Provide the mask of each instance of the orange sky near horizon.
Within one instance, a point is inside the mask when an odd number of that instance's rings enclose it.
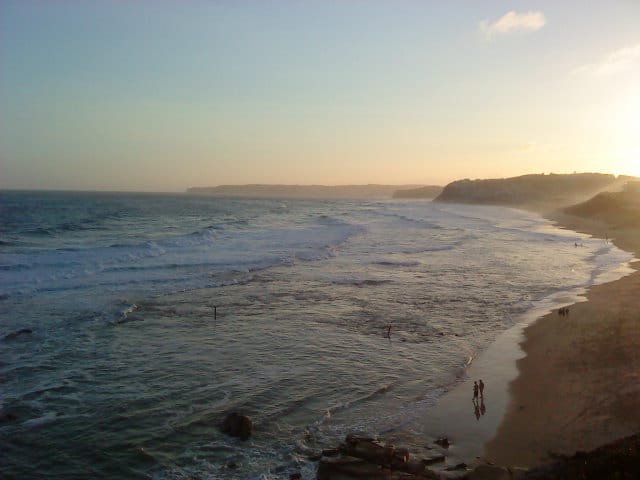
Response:
[[[461,178],[499,178],[531,173],[597,172],[640,176],[640,2],[617,0],[589,6],[578,0],[505,3],[499,0],[457,3],[373,0],[365,2],[223,2],[95,2],[7,0],[0,7],[0,188],[94,190],[182,191],[188,187],[227,184],[444,184]]]

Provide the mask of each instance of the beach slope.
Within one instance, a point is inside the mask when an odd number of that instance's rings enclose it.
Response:
[[[587,294],[587,301],[570,306],[568,316],[552,312],[526,328],[522,348],[526,356],[517,361],[519,375],[510,385],[511,401],[497,434],[486,446],[485,457],[499,464],[531,467],[550,461],[556,454],[569,455],[578,451],[591,450],[601,445],[640,431],[640,307],[640,270],[619,280],[592,287]],[[578,206],[567,208],[551,217],[561,226],[611,240],[620,248],[640,256],[640,223],[634,220],[640,218],[640,189],[632,183],[622,192],[601,196]]]

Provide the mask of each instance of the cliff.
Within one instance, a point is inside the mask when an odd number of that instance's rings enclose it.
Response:
[[[630,181],[624,186],[622,191],[614,192],[602,192],[590,199],[582,203],[564,208],[564,213],[580,217],[584,217],[594,219],[615,227],[620,227],[629,228],[640,227],[640,181]]]
[[[503,205],[507,206],[547,208],[556,208],[581,202],[605,190],[617,190],[634,177],[618,176],[596,173],[578,173],[576,174],[535,174],[509,178],[499,179],[471,180],[467,179],[453,182],[444,187],[442,192],[434,201],[441,202]]]

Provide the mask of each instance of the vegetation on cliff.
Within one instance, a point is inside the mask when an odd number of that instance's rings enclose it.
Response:
[[[438,202],[445,202],[515,206],[541,206],[545,205],[559,207],[573,204],[583,201],[604,190],[616,190],[635,177],[627,177],[596,173],[577,173],[575,174],[534,174],[502,179],[462,180],[453,182],[444,187],[443,192],[434,200]]]
[[[627,228],[640,227],[640,181],[631,181],[626,184],[622,191],[614,192],[602,192],[590,199],[582,203],[565,208],[564,212],[571,215],[596,219],[616,227],[623,227]]]

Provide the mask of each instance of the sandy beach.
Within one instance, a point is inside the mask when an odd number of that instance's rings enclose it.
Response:
[[[570,455],[579,451],[587,451],[640,431],[640,333],[640,262],[632,262],[633,273],[615,281],[591,287],[583,296],[566,298],[570,314],[563,316],[544,307],[530,312],[513,327],[499,336],[493,344],[472,363],[463,382],[447,393],[422,420],[423,429],[430,437],[447,436],[453,443],[445,452],[449,466],[463,460],[469,463],[524,467],[533,467],[549,463],[557,455]],[[609,241],[640,258],[640,230],[633,228],[615,228],[596,221],[562,214],[541,212],[561,227]],[[480,416],[476,416],[472,399],[473,381],[481,378],[487,386]]]
[[[521,347],[525,355],[517,361],[518,377],[509,384],[510,401],[494,438],[486,443],[485,458],[498,464],[529,467],[548,462],[553,454],[570,454],[582,450],[589,450],[640,430],[640,286],[640,270],[619,280],[592,287],[586,294],[587,301],[570,306],[567,317],[552,312],[526,327]],[[552,218],[564,227],[603,238],[607,236],[620,248],[633,252],[637,258],[640,253],[640,235],[637,229],[613,229],[601,223],[564,215],[557,215]]]

